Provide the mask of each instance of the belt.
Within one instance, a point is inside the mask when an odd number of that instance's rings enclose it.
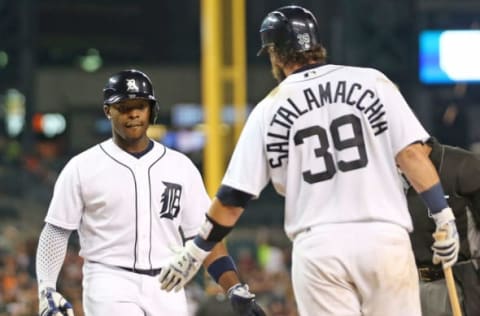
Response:
[[[431,266],[419,267],[418,270],[420,280],[424,282],[430,282],[445,278],[444,277],[444,275],[443,270],[441,265],[437,266]]]
[[[127,271],[139,274],[152,276],[156,276],[160,273],[162,269],[161,268],[153,269],[141,269],[125,267],[117,266],[117,267]]]

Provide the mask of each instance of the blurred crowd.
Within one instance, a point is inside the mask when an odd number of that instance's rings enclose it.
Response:
[[[7,225],[3,227],[0,236],[0,316],[29,316],[37,314],[37,290],[35,278],[35,266],[34,261],[35,257],[36,241],[33,239],[23,239],[21,236],[21,231],[13,225]]]
[[[290,247],[286,238],[272,243],[269,236],[282,236],[281,230],[275,233],[262,228],[253,232],[240,229],[228,242],[228,246],[236,262],[242,281],[246,282],[257,296],[257,302],[264,307],[269,316],[297,316],[290,278]],[[0,238],[0,316],[30,316],[38,314],[38,297],[35,273],[35,257],[38,232],[31,230],[27,231],[16,223],[9,223],[1,225]],[[196,279],[188,285],[186,289],[192,316],[220,315],[225,316],[234,315],[222,289],[213,282],[207,275],[200,272]],[[81,292],[82,280],[82,258],[78,256],[78,239],[74,233],[70,240],[64,266],[59,277],[58,288],[70,301],[74,305],[75,316],[83,316]]]

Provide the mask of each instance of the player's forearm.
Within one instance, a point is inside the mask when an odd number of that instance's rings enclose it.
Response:
[[[211,252],[215,246],[225,238],[233,228],[238,219],[243,211],[243,207],[235,206],[228,206],[222,203],[219,199],[215,198],[212,203],[208,212],[206,215],[206,219],[204,223],[201,227],[199,233],[194,239],[194,243],[196,246],[204,251]]]
[[[243,212],[244,208],[237,206],[232,206],[224,205],[219,199],[215,198],[208,212],[208,216],[214,220],[218,223],[224,226],[234,226],[237,221]]]
[[[232,258],[229,255],[224,242],[219,242],[212,250],[209,256],[204,260],[204,266],[215,281],[218,284],[227,292],[230,288],[240,282],[235,265]]]
[[[224,273],[223,273],[217,282],[222,288],[227,293],[229,289],[238,284],[241,283],[237,272],[235,271],[228,271]]]
[[[69,238],[71,231],[47,223],[41,232],[37,249],[36,260],[36,268],[38,287],[39,294],[44,288],[48,287],[56,289],[56,283],[65,258]]]
[[[435,168],[421,144],[413,144],[402,150],[401,152],[397,154],[396,161],[398,165],[416,191],[420,193],[429,189],[440,181],[438,174]]]
[[[210,253],[206,258],[203,264],[205,268],[207,268],[215,261],[219,258],[229,255],[224,243],[225,242],[220,242],[215,245],[215,246]]]

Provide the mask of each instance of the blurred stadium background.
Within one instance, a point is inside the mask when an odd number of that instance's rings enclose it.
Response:
[[[125,68],[138,68],[151,76],[161,108],[158,124],[150,130],[152,137],[189,155],[200,169],[204,171],[205,115],[202,105],[201,40],[201,1],[107,0],[0,0],[0,315],[35,316],[37,305],[34,260],[38,236],[58,172],[71,156],[110,136],[110,126],[102,111],[102,88],[110,74]],[[476,0],[313,0],[307,1],[245,0],[246,105],[247,112],[276,84],[271,77],[267,58],[255,57],[259,46],[258,29],[264,14],[282,5],[297,4],[307,7],[318,17],[324,43],[330,55],[328,62],[379,68],[396,83],[426,128],[442,142],[480,152],[480,2]],[[272,316],[296,315],[288,274],[290,245],[282,230],[283,218],[282,200],[269,186],[260,198],[250,204],[228,242],[243,277]],[[228,315],[227,304],[218,289],[200,275],[189,288],[192,306],[197,315]],[[59,287],[76,305],[76,315],[81,315],[81,259],[77,255],[78,245],[75,235],[71,240]],[[221,112],[220,134],[223,158],[227,161],[235,142],[233,106],[226,101]],[[239,0],[220,0],[226,7]],[[225,95],[233,94],[226,88]],[[224,22],[231,18],[222,16]]]

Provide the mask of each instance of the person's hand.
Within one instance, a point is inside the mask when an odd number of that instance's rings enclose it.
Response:
[[[73,309],[72,305],[59,293],[55,289],[51,288],[46,288],[40,293],[39,304],[39,312],[40,316],[74,316]]]
[[[173,289],[177,292],[187,284],[193,277],[196,274],[203,262],[210,252],[208,252],[200,248],[190,239],[185,245],[175,256],[168,266],[163,267],[159,276],[159,280],[161,284],[161,288],[169,292]]]
[[[454,216],[451,208],[445,208],[440,212],[431,216],[434,218],[436,225],[436,230],[434,234],[435,240],[432,247],[433,252],[433,256],[432,260],[434,264],[442,263],[444,269],[452,266],[457,262],[460,245],[458,234]]]
[[[255,301],[255,294],[251,293],[249,289],[248,285],[238,283],[230,288],[227,293],[229,299],[234,312],[241,316],[266,316],[265,312],[262,309]]]

